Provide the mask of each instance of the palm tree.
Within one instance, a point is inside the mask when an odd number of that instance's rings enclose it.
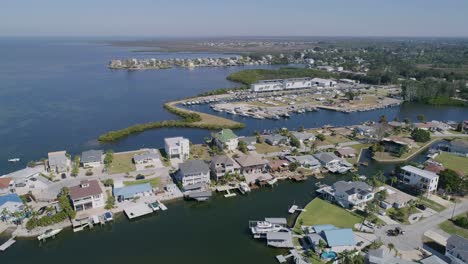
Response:
[[[389,253],[390,252],[393,250],[395,250],[395,247],[393,243],[388,243],[388,245],[387,245],[389,249]]]
[[[390,182],[391,180],[391,185],[393,188],[393,186],[398,180],[399,179],[395,176],[393,176],[392,178],[391,176]]]

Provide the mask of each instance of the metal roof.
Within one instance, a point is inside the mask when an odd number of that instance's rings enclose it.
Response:
[[[408,165],[401,168],[402,170],[415,174],[424,178],[431,179],[437,178],[440,177],[436,174],[432,172],[420,169],[416,167],[409,165]]]
[[[8,202],[21,203],[21,204],[23,203],[20,197],[16,194],[10,194],[6,195],[0,196],[0,206],[1,206]]]
[[[200,160],[187,160],[179,165],[179,168],[182,175],[201,173],[205,174],[209,172],[209,168],[207,164],[204,161]]]
[[[81,158],[81,162],[84,163],[101,162],[102,158],[103,152],[102,150],[90,150],[82,152]]]
[[[131,198],[135,196],[137,194],[147,192],[151,192],[152,190],[152,186],[148,183],[142,183],[144,184],[139,184],[127,186],[119,188],[114,188],[113,193],[115,197],[121,196],[125,199]]]
[[[356,244],[354,234],[352,230],[353,229],[346,228],[348,229],[339,229],[325,230],[323,231],[323,235],[325,238],[329,247],[340,246],[353,246]]]

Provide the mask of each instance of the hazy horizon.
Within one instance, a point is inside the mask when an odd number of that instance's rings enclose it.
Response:
[[[437,1],[433,0],[392,1],[374,0],[358,0],[354,1],[336,0],[321,1],[305,0],[295,0],[289,1],[271,0],[249,1],[245,0],[229,1],[202,0],[194,2],[181,0],[161,1],[137,0],[139,1],[107,0],[96,1],[86,0],[75,2],[52,0],[35,1],[31,0],[4,0],[0,12],[0,36],[89,37],[231,37],[240,36],[249,37],[276,36],[293,37],[297,36],[340,37],[468,37],[468,15],[468,1],[458,0]]]

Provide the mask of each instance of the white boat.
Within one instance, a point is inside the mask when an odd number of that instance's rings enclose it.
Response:
[[[272,186],[277,183],[278,180],[275,178],[272,179],[267,181],[270,186]]]
[[[103,216],[105,221],[108,222],[113,220],[113,214],[110,212],[105,212]]]
[[[256,235],[269,233],[270,232],[277,232],[284,228],[280,225],[273,224],[269,222],[265,221],[259,221],[255,226],[251,227],[251,230],[252,234]]]
[[[277,115],[273,115],[275,116],[272,116],[272,119],[278,120],[281,118]]]
[[[8,162],[19,162],[20,160],[20,158],[11,158],[13,159],[8,159]]]
[[[251,191],[251,190],[247,183],[243,182],[242,181],[239,185],[239,189],[242,194],[245,194]]]
[[[62,231],[62,228],[58,228],[60,229],[49,229],[47,230],[42,234],[37,237],[39,241],[44,241],[48,238],[53,237]]]

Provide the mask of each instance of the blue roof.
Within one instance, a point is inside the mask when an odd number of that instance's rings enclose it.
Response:
[[[353,229],[346,228],[348,229],[339,229],[327,230],[323,231],[323,235],[329,247],[340,246],[353,246],[356,244],[354,234],[352,230]]]
[[[7,194],[9,195],[0,196],[0,206],[1,206],[8,202],[12,202],[23,203],[20,197],[16,194]]]
[[[330,230],[337,229],[337,227],[333,225],[329,224],[325,224],[323,225],[316,225],[312,226],[316,233],[319,233],[325,230]]]
[[[117,197],[121,196],[125,199],[133,198],[135,195],[140,193],[147,192],[151,192],[152,190],[152,186],[148,183],[143,183],[145,184],[140,184],[127,186],[119,188],[114,188],[113,193],[114,196]]]

